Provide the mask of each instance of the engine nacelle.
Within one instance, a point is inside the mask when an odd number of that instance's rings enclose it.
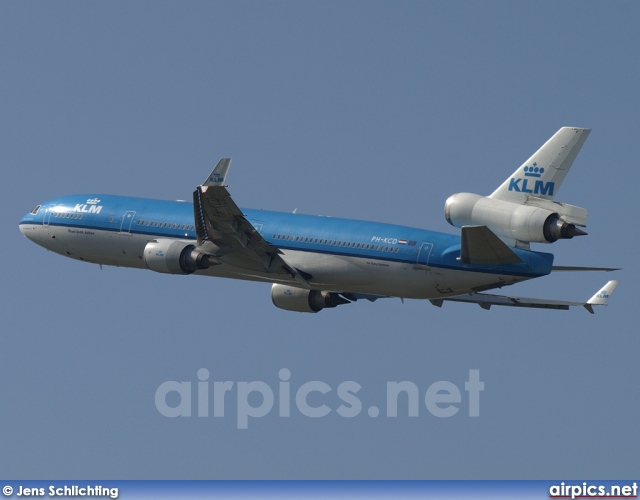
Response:
[[[271,291],[272,302],[276,307],[290,311],[314,313],[326,308],[332,308],[342,304],[350,303],[350,301],[333,292],[314,290],[310,290],[279,284],[273,284]]]
[[[151,270],[162,273],[175,274],[190,274],[197,270],[206,269],[212,265],[219,263],[209,255],[202,252],[198,251],[194,245],[186,241],[167,239],[158,239],[149,242],[145,247],[144,252],[144,261],[146,266]]]
[[[575,236],[587,234],[572,223],[565,222],[559,213],[545,208],[494,199],[471,193],[458,193],[448,198],[445,204],[445,217],[450,224],[459,228],[469,225],[483,225],[499,236],[524,242],[552,243],[560,239],[569,239]]]

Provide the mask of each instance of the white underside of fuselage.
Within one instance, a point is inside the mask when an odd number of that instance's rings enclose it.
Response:
[[[495,288],[523,281],[528,277],[465,271],[386,260],[293,250],[283,250],[283,259],[292,266],[312,276],[309,288],[328,291],[357,293],[419,299],[434,299],[467,293],[480,289]],[[148,269],[144,263],[143,254],[146,244],[156,238],[146,235],[73,227],[23,224],[19,227],[25,236],[46,249],[77,260],[104,265]],[[274,283],[288,284],[299,287],[305,287],[300,281],[275,279],[273,274],[252,272],[224,263],[193,274]],[[184,239],[195,245],[195,240]]]

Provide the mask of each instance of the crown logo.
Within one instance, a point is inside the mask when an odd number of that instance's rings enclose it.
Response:
[[[102,201],[96,198],[92,198],[94,199],[88,199],[86,203],[92,205],[96,205]]]
[[[545,171],[543,167],[538,168],[537,163],[538,162],[534,162],[532,166],[526,166],[524,167],[525,177],[529,177],[540,178],[541,176],[544,172]]]

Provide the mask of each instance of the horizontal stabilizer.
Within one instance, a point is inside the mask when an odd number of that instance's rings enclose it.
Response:
[[[486,226],[465,226],[462,228],[461,241],[461,261],[466,264],[490,266],[495,265],[503,265],[516,264],[522,262],[520,258],[501,240]]]
[[[552,272],[583,272],[587,271],[602,272],[606,272],[617,271],[621,269],[619,268],[592,267],[569,266],[552,266]]]
[[[538,197],[530,196],[524,203],[525,205],[539,207],[559,214],[563,221],[580,226],[585,227],[587,223],[588,210],[583,208],[564,203],[547,200]]]
[[[607,301],[620,282],[616,280],[611,280],[603,287],[590,299],[586,302],[576,302],[557,300],[529,298],[497,295],[481,293],[474,293],[444,298],[431,302],[440,307],[443,301],[448,301],[474,303],[487,310],[493,305],[502,306],[567,310],[571,307],[578,306],[584,306],[590,313],[594,314],[593,305],[606,305]]]

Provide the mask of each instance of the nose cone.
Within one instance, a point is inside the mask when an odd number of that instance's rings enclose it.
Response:
[[[20,230],[23,235],[24,236],[33,241],[34,233],[34,224],[33,217],[31,214],[27,214],[20,220],[19,227]]]
[[[39,215],[40,211],[40,204],[36,208],[23,216],[19,223],[19,228],[22,234],[26,237],[33,241],[34,241],[36,230],[38,227],[42,225],[42,215]]]

